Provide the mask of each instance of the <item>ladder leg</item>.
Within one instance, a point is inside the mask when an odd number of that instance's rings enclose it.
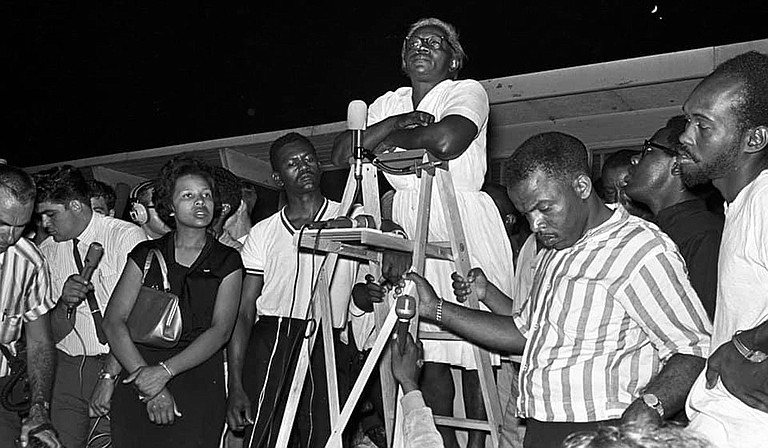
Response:
[[[455,265],[456,271],[466,275],[471,267],[466,240],[450,171],[439,169],[436,174],[438,189],[441,195],[445,219],[448,224],[452,249],[455,259]],[[474,357],[477,365],[480,384],[491,434],[492,443],[494,447],[498,447],[499,443],[501,418],[501,408],[490,359],[490,353],[476,346],[473,346]],[[472,293],[468,297],[467,303],[471,308],[478,309],[479,303],[476,294]]]
[[[397,320],[394,307],[391,307],[384,323],[381,327],[372,349],[350,393],[349,397],[345,403],[338,420],[335,426],[332,430],[331,436],[325,447],[329,448],[340,446],[342,434],[371,375],[374,368],[376,368],[380,361],[382,353],[386,347]]]
[[[304,338],[296,367],[290,388],[289,395],[278,435],[276,447],[281,448],[287,447],[298,407],[303,387],[310,361],[310,354],[314,346],[315,336],[313,335],[308,338]]]
[[[390,367],[391,363],[389,346],[385,345],[379,363],[379,380],[381,384],[382,402],[384,410],[384,423],[388,443],[391,447],[395,421],[394,414],[397,386]],[[362,196],[364,212],[374,217],[377,227],[381,228],[381,210],[378,183],[378,170],[371,164],[363,164]],[[374,303],[376,328],[383,328],[391,306],[386,302]],[[377,279],[381,277],[381,256],[379,256],[379,263],[369,263],[370,273]]]
[[[333,427],[337,421],[340,410],[339,409],[338,382],[333,332],[333,319],[331,314],[328,275],[323,266],[319,273],[314,295],[320,312],[320,319],[318,323],[322,332],[324,360],[326,371],[326,382],[329,411],[330,426]],[[337,254],[331,254],[330,257]]]
[[[286,447],[288,443],[298,407],[307,373],[311,363],[310,357],[316,340],[317,330],[323,333],[323,344],[330,422],[332,428],[338,418],[339,412],[338,383],[333,334],[332,328],[333,324],[330,307],[329,282],[329,272],[334,272],[338,259],[338,254],[332,253],[327,255],[325,260],[319,271],[312,293],[311,303],[317,305],[317,307],[312,306],[315,323],[319,326],[312,335],[302,342],[301,350],[292,381],[286,406],[277,439],[276,447]]]
[[[434,177],[431,171],[424,170],[421,174],[420,183],[420,189],[418,201],[418,211],[415,235],[413,235],[414,245],[412,266],[414,271],[420,275],[424,275],[426,259],[426,248],[428,241],[432,191]],[[397,396],[394,408],[396,410],[394,443],[389,446],[397,448],[404,446],[403,435],[403,417],[400,402],[403,395],[401,387],[397,387]],[[418,312],[411,320],[409,328],[409,332],[415,340],[418,338],[419,320]],[[413,296],[416,302],[416,309],[418,310],[419,297],[414,292]],[[425,154],[424,162],[428,160]]]

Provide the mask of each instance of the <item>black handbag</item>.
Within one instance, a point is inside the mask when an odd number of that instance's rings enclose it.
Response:
[[[161,252],[157,249],[150,249],[144,267],[141,288],[127,321],[127,324],[132,340],[143,345],[159,348],[169,348],[177,345],[182,329],[182,319],[178,296],[170,292],[170,287],[166,262]],[[153,258],[157,258],[161,271],[163,283],[163,291],[143,284],[153,260]]]

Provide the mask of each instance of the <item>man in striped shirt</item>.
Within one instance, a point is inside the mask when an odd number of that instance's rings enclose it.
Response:
[[[122,220],[95,213],[91,210],[88,185],[82,174],[77,168],[65,165],[40,174],[37,180],[37,211],[41,214],[43,225],[50,237],[41,243],[40,249],[48,261],[51,274],[52,293],[57,301],[57,306],[50,312],[57,352],[58,371],[54,383],[51,416],[65,446],[70,447],[85,446],[89,431],[95,423],[89,416],[92,392],[97,399],[99,408],[108,410],[115,379],[122,369],[113,357],[107,357],[110,349],[99,323],[127,260],[127,255],[135,245],[147,238],[139,226]],[[89,282],[81,275],[82,269],[77,265],[84,263],[91,243],[101,243],[105,252]],[[106,430],[108,423],[97,429]]]
[[[658,422],[682,409],[687,392],[704,365],[704,356],[708,351],[711,326],[705,312],[688,279],[685,264],[674,243],[654,225],[630,214],[620,205],[610,209],[596,195],[589,176],[588,151],[581,141],[570,135],[553,132],[532,136],[513,153],[504,170],[509,194],[517,209],[527,217],[532,230],[544,245],[528,299],[519,315],[503,316],[458,306],[437,298],[429,284],[416,274],[407,275],[419,286],[420,314],[465,338],[493,350],[522,354],[518,414],[528,419],[524,447],[559,447],[565,437],[574,431],[591,430],[601,423],[614,424],[647,415]],[[506,299],[477,267],[464,278],[454,273],[454,291],[460,299],[472,289],[487,303]]]
[[[29,415],[22,424],[17,413],[0,406],[0,446],[15,446],[15,439],[20,438],[22,446],[27,446],[31,430],[39,440],[51,447],[60,446],[50,424],[49,407],[53,378],[56,364],[48,311],[54,307],[50,290],[50,278],[47,263],[35,245],[21,236],[34,211],[35,187],[32,178],[20,169],[0,163],[0,307],[2,314],[0,321],[0,342],[9,356],[18,356],[15,343],[21,338],[23,329],[27,347],[26,369],[30,390],[30,403]],[[0,354],[0,388],[5,388],[11,378],[9,360]]]

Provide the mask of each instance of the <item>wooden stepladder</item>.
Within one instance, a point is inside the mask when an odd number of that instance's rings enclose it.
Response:
[[[368,261],[371,274],[380,279],[382,252],[385,248],[413,253],[413,271],[423,275],[427,256],[453,261],[457,272],[466,274],[472,268],[452,180],[447,164],[434,158],[423,149],[381,155],[372,163],[364,163],[362,183],[363,212],[373,216],[379,227],[381,222],[377,167],[407,174],[415,173],[421,179],[416,230],[410,241],[372,229],[338,229],[307,232],[302,238],[298,232],[295,241],[300,248],[310,248],[327,253],[312,292],[313,314],[319,329],[323,333],[330,417],[332,433],[325,447],[341,448],[343,432],[375,367],[379,366],[388,443],[390,447],[403,447],[402,420],[399,403],[402,392],[392,376],[388,342],[397,322],[395,308],[385,301],[374,305],[375,320],[378,334],[370,353],[344,405],[340,407],[333,345],[329,287],[340,254]],[[470,430],[484,430],[490,432],[492,447],[499,447],[501,409],[489,353],[474,345],[474,354],[488,421],[451,417],[435,417],[435,424]],[[309,357],[315,341],[315,333],[303,340],[277,442],[278,448],[287,446],[309,364]],[[443,243],[428,241],[430,208],[434,180],[437,185],[449,229],[450,249]],[[419,332],[418,313],[411,321],[409,330],[414,339],[462,340],[449,332]],[[349,210],[356,196],[356,181],[351,167],[341,204],[341,211]],[[479,303],[474,293],[467,298],[468,307],[479,308]],[[408,285],[405,292],[414,296],[418,302],[418,296],[413,285]]]

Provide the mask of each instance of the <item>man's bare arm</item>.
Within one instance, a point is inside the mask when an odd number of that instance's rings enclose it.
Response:
[[[27,347],[27,367],[32,403],[46,403],[50,402],[52,388],[56,365],[54,344],[52,338],[49,314],[46,314],[35,320],[24,324]]]
[[[34,437],[48,447],[53,448],[61,447],[54,430],[50,425],[49,409],[56,367],[55,348],[52,338],[49,314],[45,314],[34,321],[24,323],[27,348],[27,372],[31,395],[31,405],[28,417],[23,421],[20,436],[21,446],[29,446],[30,437]],[[34,436],[29,435],[34,432]]]
[[[434,290],[427,280],[415,273],[407,273],[406,278],[415,282],[419,297],[419,315],[433,321],[439,321],[442,326],[465,339],[476,344],[495,351],[512,354],[522,354],[527,340],[518,329],[512,316],[499,315],[458,305],[445,301],[438,297]],[[484,298],[484,294],[479,294],[480,299]],[[438,307],[440,307],[440,315],[438,319]]]
[[[657,376],[648,384],[643,393],[655,394],[663,406],[665,418],[674,415],[684,407],[686,398],[693,384],[705,366],[706,360],[698,356],[683,354],[672,355]],[[626,420],[635,420],[641,413],[656,418],[657,412],[644,403],[642,398],[637,398],[625,412],[623,418]]]

